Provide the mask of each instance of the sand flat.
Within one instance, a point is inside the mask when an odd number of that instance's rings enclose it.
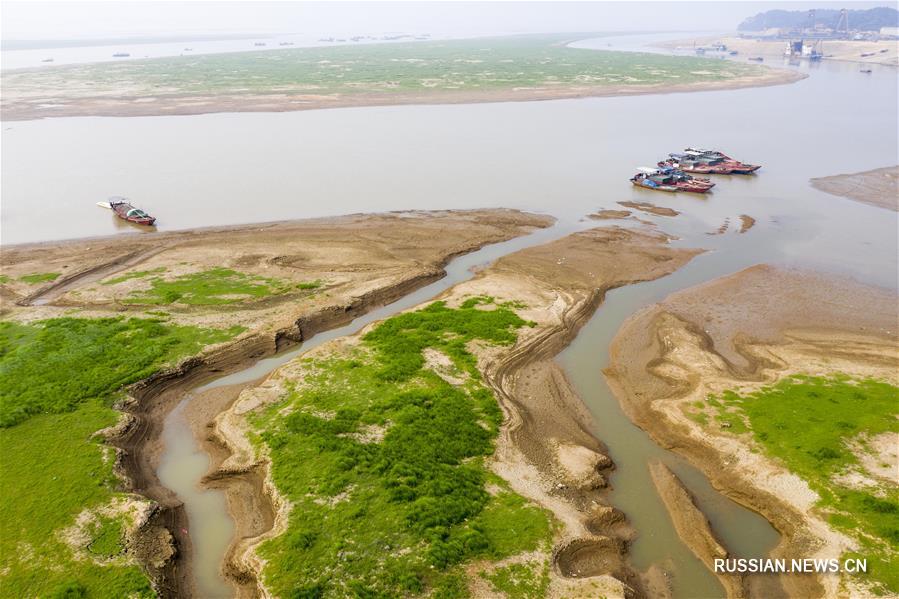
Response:
[[[893,166],[857,173],[837,175],[812,179],[811,184],[815,188],[828,193],[875,206],[899,212],[899,166]]]

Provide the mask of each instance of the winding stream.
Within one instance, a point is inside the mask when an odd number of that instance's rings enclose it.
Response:
[[[678,218],[648,217],[679,238],[678,245],[710,250],[669,277],[613,291],[560,359],[575,388],[596,417],[597,436],[606,444],[617,467],[611,479],[613,504],[624,511],[639,533],[629,556],[638,570],[657,563],[671,571],[677,597],[722,596],[721,586],[679,540],[649,478],[646,461],[662,459],[682,478],[728,547],[739,555],[761,556],[777,542],[777,534],[765,520],[717,493],[699,471],[654,443],[624,415],[602,378],[610,340],[627,316],[675,291],[763,262],[826,270],[880,285],[897,288],[897,214],[812,190],[807,179],[897,164],[897,69],[874,66],[872,74],[860,74],[856,64],[826,62],[795,66],[812,76],[793,85],[728,91],[505,104],[383,107],[272,114],[219,114],[185,117],[55,119],[15,123],[3,132],[3,235],[6,242],[57,239],[76,229],[101,234],[111,226],[80,208],[115,192],[152,201],[154,213],[170,228],[259,221],[257,196],[266,196],[266,219],[297,218],[366,211],[504,206],[551,213],[560,219],[555,227],[454,259],[445,278],[341,328],[320,334],[300,347],[208,384],[205,388],[255,380],[307,349],[421,302],[470,276],[469,268],[596,223],[579,223],[580,216],[623,200],[656,202],[683,211]],[[218,569],[234,528],[220,491],[198,491],[197,482],[209,467],[208,457],[199,451],[179,406],[167,419],[160,479],[185,502],[195,554],[198,589],[203,597],[232,596]],[[756,177],[717,177],[718,185],[709,197],[671,196],[635,189],[627,181],[635,166],[649,163],[686,145],[712,146],[765,166]],[[53,208],[72,219],[50,219],[34,208],[34,197],[54,198]],[[758,224],[744,235],[735,232],[740,214],[753,216]],[[711,235],[728,219],[731,227],[722,235]],[[83,174],[105,172],[103,181]]]
[[[176,493],[184,503],[190,525],[196,586],[200,596],[206,598],[230,597],[234,592],[219,572],[221,563],[234,534],[234,523],[228,512],[224,491],[199,489],[199,481],[208,473],[211,463],[209,457],[199,446],[183,412],[194,394],[187,394],[166,419],[163,432],[164,448],[158,473],[161,483]],[[590,224],[558,223],[550,228],[538,230],[528,235],[503,242],[489,245],[474,252],[453,259],[446,267],[446,276],[392,303],[371,311],[346,325],[319,333],[299,346],[272,357],[260,360],[251,367],[222,377],[195,389],[195,394],[212,388],[255,381],[300,355],[332,339],[354,334],[369,323],[384,319],[429,300],[454,285],[471,278],[477,270],[505,255],[533,245],[539,245],[564,236]]]

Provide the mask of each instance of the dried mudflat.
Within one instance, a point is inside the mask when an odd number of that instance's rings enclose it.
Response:
[[[604,227],[577,233],[553,242],[512,253],[436,298],[457,309],[473,298],[492,297],[481,309],[508,308],[534,326],[522,327],[513,346],[468,343],[484,382],[499,401],[503,414],[494,452],[485,465],[515,493],[548,511],[555,523],[551,546],[493,564],[488,558],[465,564],[466,584],[475,597],[496,593],[487,580],[498,568],[521,562],[551,564],[546,570],[548,596],[631,596],[641,583],[628,567],[623,553],[630,533],[622,515],[605,501],[605,472],[613,466],[600,439],[595,438],[590,414],[576,396],[553,357],[567,345],[598,306],[609,289],[667,275],[689,261],[698,251],[671,247],[663,233]],[[214,420],[214,442],[226,448],[214,482],[226,490],[240,540],[232,547],[225,570],[246,595],[267,594],[265,560],[259,553],[261,544],[286,532],[292,511],[272,476],[271,454],[264,444],[250,442],[263,432],[253,428],[259,413],[279,409],[287,393],[312,375],[317,361],[347,355],[360,345],[363,336],[378,327],[377,322],[354,336],[328,342],[279,368],[260,384],[243,390],[231,407]],[[424,366],[455,387],[465,382],[445,359],[427,353]],[[260,495],[270,504],[271,521],[262,522],[256,517]],[[257,479],[248,487],[243,473],[256,473]],[[366,435],[367,442],[380,443],[381,435]],[[352,501],[352,493],[338,495],[338,501]],[[255,490],[247,500],[248,488]]]
[[[167,316],[177,323],[219,327],[244,326],[261,335],[291,327],[300,315],[357,302],[375,292],[395,297],[443,276],[442,268],[449,258],[550,225],[554,219],[505,209],[461,211],[423,211],[349,216],[137,235],[124,235],[62,242],[29,244],[5,247],[0,260],[4,277],[0,292],[4,301],[3,317],[30,321],[54,317],[64,313],[87,317],[152,314]],[[190,289],[183,290],[181,299],[154,293],[154,281],[192,283],[192,277],[216,269],[227,269],[249,278],[230,277],[240,283],[265,286],[265,291],[244,294],[202,289],[192,296]],[[29,284],[28,275],[53,274],[52,280]]]
[[[896,293],[814,273],[792,271],[761,265],[669,296],[662,302],[636,314],[624,324],[613,342],[607,378],[630,417],[664,446],[675,448],[704,470],[718,490],[764,515],[783,535],[772,557],[799,557],[838,558],[858,547],[857,541],[832,528],[825,513],[815,508],[820,497],[808,483],[757,447],[751,435],[730,433],[730,425],[689,416],[694,407],[731,390],[743,396],[796,375],[827,377],[839,375],[858,380],[876,379],[895,385],[899,382]],[[748,588],[753,595],[766,596],[785,591],[790,596],[867,596],[871,591],[845,576],[791,575],[748,577]],[[896,462],[891,443],[871,444],[871,462],[878,464]],[[837,425],[826,420],[827,408],[823,407],[821,427]],[[768,586],[776,580],[784,591]]]
[[[714,560],[729,557],[728,552],[716,537],[707,518],[697,506],[693,498],[675,474],[661,462],[649,463],[650,473],[657,491],[664,503],[679,535],[691,550],[714,573]],[[726,591],[728,599],[748,596],[745,582],[741,576],[732,574],[716,574]]]
[[[812,186],[824,192],[887,209],[899,212],[899,166],[893,166],[857,173],[837,175],[811,179]]]
[[[671,217],[679,215],[680,212],[671,208],[662,206],[658,206],[652,203],[647,202],[622,201],[617,203],[624,207],[638,210],[658,216],[667,216]]]

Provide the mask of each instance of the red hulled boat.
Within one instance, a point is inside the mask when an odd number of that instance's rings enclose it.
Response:
[[[659,163],[659,167],[672,167],[689,173],[712,174],[750,174],[758,170],[761,166],[744,163],[718,151],[692,148],[688,148],[682,153],[675,153],[669,154],[669,158]]]
[[[142,210],[134,206],[124,198],[115,196],[110,198],[108,202],[98,202],[98,205],[111,209],[120,218],[128,222],[140,225],[151,226],[155,224],[156,218],[151,216]]]
[[[669,167],[663,167],[658,169],[642,168],[636,175],[630,179],[633,185],[644,188],[669,192],[675,192],[679,191],[695,193],[707,193],[715,184],[706,179],[693,177],[687,174]]]

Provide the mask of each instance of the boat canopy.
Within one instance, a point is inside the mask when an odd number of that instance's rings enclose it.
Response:
[[[639,167],[637,170],[642,173],[645,174],[649,175],[653,175],[659,172],[660,169],[658,167],[654,168],[648,167]]]
[[[133,208],[127,212],[127,216],[132,217],[141,218],[145,218],[149,216],[141,210],[136,208]]]

